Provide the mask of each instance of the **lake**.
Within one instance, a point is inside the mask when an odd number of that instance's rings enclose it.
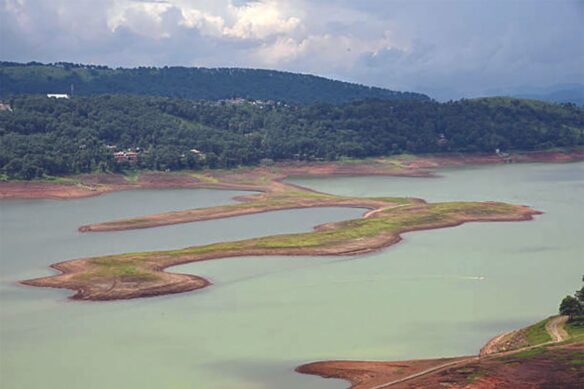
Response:
[[[19,286],[17,280],[50,274],[49,264],[62,260],[113,253],[174,248],[281,233],[308,231],[316,224],[359,217],[364,210],[335,208],[284,211],[135,231],[81,234],[75,230],[80,225],[155,212],[226,204],[242,192],[202,190],[146,190],[118,192],[99,197],[67,201],[43,200],[9,200],[0,202],[0,388],[186,388],[239,389],[346,388],[346,382],[299,375],[292,370],[299,364],[322,359],[382,359],[393,360],[458,355],[476,353],[486,340],[498,333],[530,324],[556,312],[559,300],[579,287],[584,268],[584,243],[581,236],[581,218],[584,213],[584,162],[558,165],[532,164],[493,166],[440,170],[440,178],[363,177],[314,179],[294,178],[292,182],[330,193],[363,196],[415,196],[431,201],[468,200],[496,200],[529,205],[546,213],[529,222],[501,223],[472,223],[455,228],[409,233],[399,245],[362,257],[244,257],[177,266],[173,271],[194,273],[213,280],[213,286],[196,292],[138,300],[100,303],[68,301],[71,291]]]

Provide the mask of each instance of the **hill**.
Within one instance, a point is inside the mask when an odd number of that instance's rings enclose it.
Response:
[[[0,114],[0,172],[8,178],[32,179],[50,175],[61,175],[97,171],[117,171],[130,167],[157,170],[170,170],[232,167],[257,164],[264,160],[333,160],[344,157],[357,158],[405,153],[486,152],[517,150],[537,150],[584,145],[584,109],[572,104],[559,105],[535,101],[504,98],[493,98],[441,103],[430,101],[396,101],[372,100],[346,103],[341,105],[325,104],[300,105],[210,102],[175,98],[144,96],[104,95],[66,99],[56,99],[43,96],[16,96],[6,99]]]
[[[332,80],[316,76],[269,70],[234,68],[142,67],[130,69],[119,68],[113,69],[105,66],[81,65],[67,63],[45,64],[34,62],[24,64],[8,62],[0,62],[0,96],[28,94],[70,93],[72,85],[75,95],[126,94],[177,97],[206,100],[218,100],[238,97],[254,100],[271,100],[294,103],[309,103],[318,102],[339,103],[369,98],[392,100],[429,100],[428,96],[416,93],[395,91]]]

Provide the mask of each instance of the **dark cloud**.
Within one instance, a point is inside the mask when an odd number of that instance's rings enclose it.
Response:
[[[225,0],[102,0],[5,0],[0,6],[0,54],[3,60],[26,61],[64,61],[97,63],[116,66],[159,65],[233,66],[264,67],[318,74],[369,84],[400,89],[422,91],[442,99],[482,95],[511,88],[581,82],[584,78],[584,1],[536,1],[482,0],[466,1],[410,0],[406,1],[290,0],[243,1]]]

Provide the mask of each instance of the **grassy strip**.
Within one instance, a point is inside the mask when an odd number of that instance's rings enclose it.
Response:
[[[584,316],[580,316],[573,320],[566,323],[565,328],[570,337],[575,341],[584,340]]]
[[[158,260],[166,264],[174,262],[176,257],[201,255],[206,254],[239,251],[250,248],[259,249],[290,249],[332,247],[379,236],[381,234],[396,234],[417,229],[446,226],[464,220],[484,220],[497,215],[513,214],[514,207],[506,204],[494,203],[458,203],[417,204],[398,208],[389,209],[383,212],[383,217],[351,220],[334,224],[335,228],[314,232],[279,235],[233,242],[226,242],[175,250],[124,254],[90,259],[91,268],[80,274],[85,279],[95,277],[144,276],[148,274],[156,277],[156,272],[143,267],[143,263],[156,264]]]
[[[500,358],[500,360],[506,361],[510,361],[515,359],[519,359],[530,358],[546,353],[549,351],[546,347],[538,347],[531,349],[523,351],[522,351]]]

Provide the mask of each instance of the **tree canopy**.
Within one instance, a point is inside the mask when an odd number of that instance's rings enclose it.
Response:
[[[574,296],[567,295],[561,302],[559,309],[560,314],[569,316],[569,320],[574,320],[576,317],[584,315],[584,286],[577,291]],[[582,322],[582,317],[577,321]],[[584,275],[581,280],[584,282]],[[583,323],[579,325],[584,325]]]
[[[70,93],[73,87],[74,95],[124,94],[179,97],[194,99],[217,100],[238,97],[250,99],[271,100],[298,103],[310,103],[319,102],[340,103],[355,100],[370,98],[393,100],[430,100],[427,95],[409,92],[401,92],[332,80],[316,76],[269,70],[236,68],[141,67],[129,69],[123,68],[112,69],[105,66],[87,65],[67,63],[45,64],[34,62],[24,64],[9,62],[0,62],[0,95],[4,96],[20,94],[59,94]]]
[[[0,170],[8,178],[31,179],[48,175],[61,175],[97,171],[116,171],[128,166],[125,162],[115,162],[114,153],[130,149],[139,155],[132,167],[162,170],[221,168],[258,164],[262,159],[281,160],[334,160],[342,157],[359,158],[404,153],[487,152],[514,150],[534,150],[584,144],[584,110],[572,104],[551,104],[534,101],[503,98],[464,100],[454,102],[365,100],[336,105],[323,103],[307,105],[289,105],[281,103],[248,101],[235,103],[200,101],[178,98],[143,96],[109,95],[55,99],[44,96],[21,95],[4,99],[11,109],[0,110]]]

